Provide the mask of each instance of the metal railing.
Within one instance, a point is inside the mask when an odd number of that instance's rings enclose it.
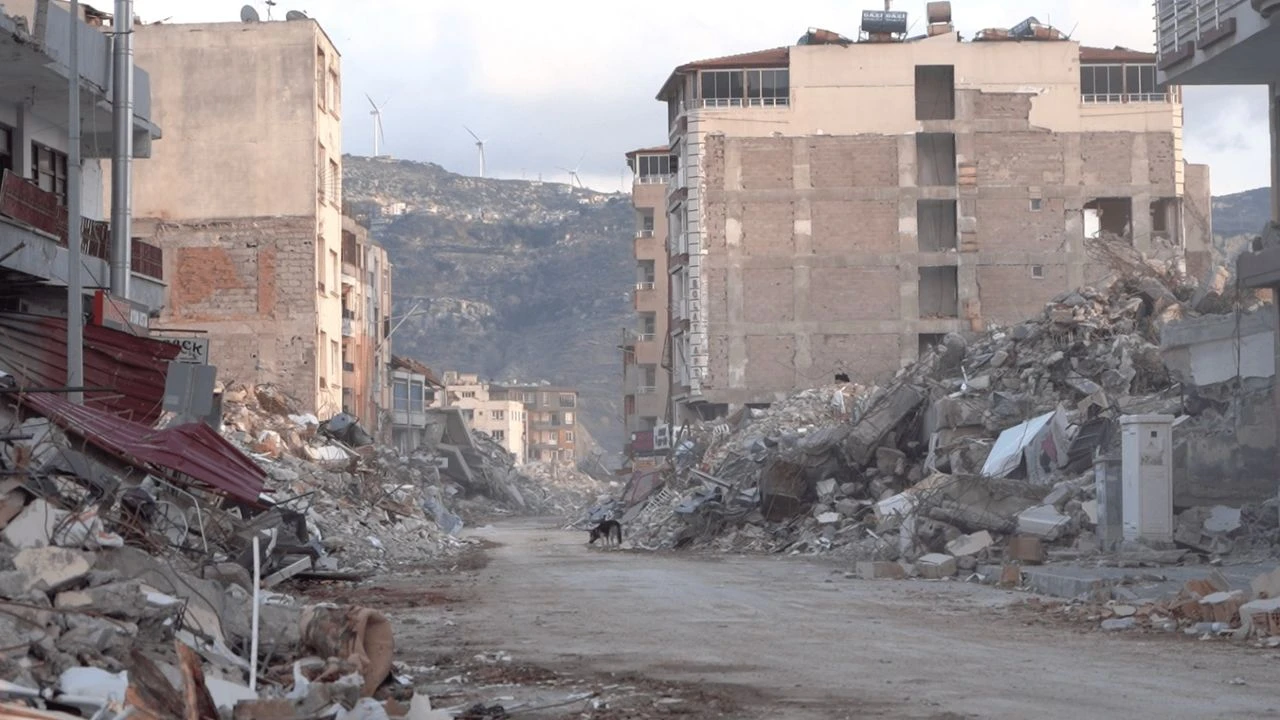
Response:
[[[1082,102],[1086,104],[1121,103],[1166,103],[1171,101],[1172,95],[1168,92],[1160,92],[1158,93],[1133,93],[1111,94],[1082,94]]]
[[[653,342],[656,338],[656,333],[637,333],[635,337],[636,342]]]
[[[664,184],[668,182],[672,174],[670,173],[658,174],[636,175],[634,179],[635,184]]]
[[[656,394],[658,388],[654,385],[643,385],[637,387],[636,392],[637,395],[643,395]]]
[[[656,285],[655,281],[645,281],[641,282],[637,282],[634,288],[638,291],[650,291],[655,289]]]
[[[1246,4],[1248,0],[1156,0],[1155,5],[1157,29],[1157,53],[1161,59],[1182,49],[1199,38],[1202,34],[1220,27],[1236,8]]]

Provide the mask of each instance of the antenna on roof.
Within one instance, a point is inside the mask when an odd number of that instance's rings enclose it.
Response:
[[[253,23],[260,22],[260,17],[258,11],[250,5],[246,5],[241,8],[240,15],[241,21],[245,23]]]
[[[308,16],[304,12],[296,10],[289,10],[285,17],[286,21],[295,21],[308,19]]]
[[[268,21],[272,20],[272,8],[277,4],[276,0],[265,0],[265,4],[267,5],[267,17]]]

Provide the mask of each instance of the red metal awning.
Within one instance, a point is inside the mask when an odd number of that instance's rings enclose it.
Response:
[[[176,345],[96,325],[85,325],[84,330],[84,377],[86,386],[112,388],[106,392],[86,392],[86,405],[147,425],[153,425],[161,413],[168,362],[178,356],[180,348]],[[66,385],[66,318],[17,313],[0,313],[0,369],[15,376],[21,385],[29,387],[62,387]]]
[[[208,489],[254,505],[258,505],[266,474],[254,461],[204,423],[191,423],[163,429],[157,429],[126,420],[103,410],[76,405],[53,393],[22,394],[20,403],[47,418],[70,434],[81,437],[91,445],[128,463],[143,468],[167,469],[184,476]]]

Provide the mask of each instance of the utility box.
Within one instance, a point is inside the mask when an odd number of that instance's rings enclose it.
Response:
[[[1123,511],[1123,464],[1120,455],[1099,456],[1094,463],[1096,496],[1098,507],[1096,529],[1100,549],[1105,552],[1116,551],[1124,538]]]
[[[1139,540],[1158,543],[1173,543],[1173,519],[1172,424],[1175,418],[1169,415],[1131,415],[1121,417],[1123,535],[1125,540]]]

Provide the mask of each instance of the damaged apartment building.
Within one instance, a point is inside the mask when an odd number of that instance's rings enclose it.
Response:
[[[663,187],[669,275],[670,383],[676,421],[720,415],[734,408],[774,402],[795,388],[812,386],[842,375],[869,382],[893,373],[947,333],[979,331],[1029,318],[1058,293],[1096,281],[1109,271],[1088,252],[1094,237],[1127,244],[1152,255],[1182,256],[1193,275],[1208,269],[1210,237],[1208,168],[1183,161],[1180,89],[1158,84],[1153,53],[1086,47],[1032,18],[1016,26],[962,38],[951,23],[950,3],[930,3],[927,34],[908,38],[906,13],[866,12],[859,40],[813,29],[792,46],[690,63],[675,68],[657,97],[668,106],[670,180]]]
[[[167,124],[168,144],[136,171],[135,232],[162,249],[172,292],[157,324],[203,332],[208,339],[210,360],[225,383],[275,383],[321,418],[349,409],[376,435],[387,410],[389,276],[385,252],[366,239],[361,227],[344,222],[342,200],[341,57],[317,21],[305,17],[288,21],[142,25],[136,28],[136,58],[154,71],[151,80],[156,120]]]
[[[68,125],[71,68],[70,13],[66,5],[48,0],[7,0],[0,4],[0,53],[4,54],[0,82],[0,371],[12,373],[31,386],[65,386],[67,378],[69,251],[69,194],[79,169],[80,284],[83,289],[85,379],[88,386],[112,387],[135,349],[154,346],[132,336],[147,334],[151,316],[163,305],[167,286],[159,248],[132,237],[108,221],[113,209],[106,193],[111,158],[119,147],[113,129],[113,46],[111,16],[84,5],[77,20],[81,114],[78,168],[72,168],[72,137]],[[126,126],[134,158],[148,158],[161,133],[152,113],[149,64],[133,68],[132,119]]]

